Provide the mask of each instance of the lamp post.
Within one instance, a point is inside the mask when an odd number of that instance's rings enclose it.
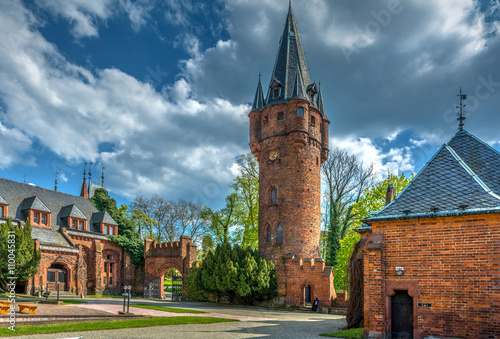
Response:
[[[60,283],[61,282],[57,281],[57,302],[59,302],[59,287]]]
[[[124,286],[124,290],[123,297],[124,297],[123,304],[123,313],[128,313],[129,313],[130,301],[131,290],[131,286]],[[125,311],[126,309],[126,312]]]

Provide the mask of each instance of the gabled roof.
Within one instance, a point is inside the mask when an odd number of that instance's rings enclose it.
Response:
[[[8,205],[8,204],[2,197],[1,195],[0,198],[0,204],[3,204]]]
[[[296,73],[294,79],[294,85],[291,97],[294,98],[302,98],[309,99],[307,98],[306,97],[306,92],[305,88],[303,84],[302,76],[299,68],[297,68]]]
[[[259,80],[255,96],[252,108],[252,112],[255,111],[261,111],[264,106],[264,98],[263,93],[260,76],[259,75]]]
[[[416,217],[426,217],[475,213],[481,213],[500,212],[500,182],[500,153],[464,130],[459,130],[447,143],[443,145],[419,173],[395,200],[380,211],[364,221],[368,222],[383,219],[392,219]]]
[[[62,208],[60,214],[60,218],[75,217],[73,218],[83,219],[87,220],[87,218],[74,203],[73,205],[69,205]]]
[[[107,211],[101,211],[93,214],[92,221],[93,224],[97,224],[101,223],[113,225],[117,225],[117,224]]]
[[[31,196],[31,197],[24,199],[22,204],[21,207],[21,211],[26,211],[31,209],[34,210],[46,212],[51,213],[51,211],[42,201],[38,196]]]
[[[307,86],[311,83],[297,27],[291,6],[290,6],[280,43],[271,79],[271,84],[268,93],[266,103],[267,105],[283,101],[292,97],[293,90],[295,82],[295,78],[298,69],[302,77],[303,86]],[[276,78],[283,87],[280,96],[275,98],[272,93],[272,83]]]

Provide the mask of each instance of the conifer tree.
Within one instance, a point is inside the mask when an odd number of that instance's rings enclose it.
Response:
[[[32,237],[29,218],[23,228],[14,226],[10,218],[4,223],[0,224],[0,290],[6,291],[9,282],[12,275],[9,269],[9,254],[11,254],[10,258],[12,258],[12,253],[15,264],[15,277],[16,282],[25,282],[36,274],[39,266],[41,255],[40,251],[35,251],[35,242]],[[9,234],[14,234],[15,238],[9,237]]]

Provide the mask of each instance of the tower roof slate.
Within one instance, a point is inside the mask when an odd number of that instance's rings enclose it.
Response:
[[[78,207],[74,204],[63,207],[61,210],[60,215],[61,219],[62,218],[72,217],[80,219],[85,219],[86,221],[87,217],[78,209]]]
[[[381,211],[364,220],[366,222],[384,219],[393,219],[417,217],[426,217],[463,214],[500,212],[500,153],[465,130],[458,130],[450,140],[441,147],[418,174],[393,202],[384,207]]]
[[[306,62],[293,12],[290,5],[282,35],[275,63],[267,96],[266,103],[268,105],[285,101],[293,97],[295,84],[299,81],[305,87],[309,86],[311,83]],[[274,97],[272,89],[275,78],[283,86],[279,96]],[[315,106],[316,102],[310,102]],[[295,78],[300,75],[300,79]]]
[[[51,211],[42,201],[38,196],[32,196],[23,200],[21,207],[21,211],[31,210],[30,209],[39,211],[48,212],[50,213]]]
[[[327,115],[325,106],[321,90],[320,88],[318,95],[317,102],[317,107],[320,112],[325,119],[327,119]]]
[[[8,205],[8,204],[2,197],[1,195],[0,198],[0,204],[3,204]]]
[[[252,108],[252,111],[261,111],[264,106],[264,99],[262,87],[261,83],[260,74],[259,76],[259,80],[255,96]]]

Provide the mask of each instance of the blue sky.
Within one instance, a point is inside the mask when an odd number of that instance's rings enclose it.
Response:
[[[105,165],[105,186],[120,203],[127,203],[137,195],[159,194],[169,199],[180,197],[219,207],[229,190],[227,186],[237,172],[235,157],[248,151],[248,115],[260,72],[264,86],[268,85],[289,1],[251,0],[202,1],[182,0],[155,1],[151,0],[51,0],[21,1],[8,0],[0,2],[0,177],[29,182],[53,189],[54,173],[59,172],[59,191],[78,194],[81,186],[83,162],[93,160],[93,181],[100,183],[100,166]],[[388,173],[418,171],[432,155],[456,130],[456,96],[460,85],[469,96],[466,129],[499,150],[500,96],[500,46],[498,34],[500,16],[498,0],[453,0],[427,1],[293,0],[293,6],[312,81],[320,82],[331,126],[331,145],[343,148],[374,164],[381,178]]]

